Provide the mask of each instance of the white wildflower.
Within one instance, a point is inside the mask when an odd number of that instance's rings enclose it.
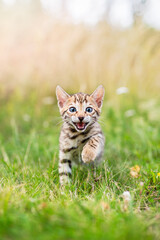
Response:
[[[117,95],[119,95],[124,94],[129,92],[129,89],[126,87],[121,87],[116,90]]]
[[[54,98],[50,96],[46,97],[45,96],[42,100],[42,103],[45,105],[52,105],[54,102]]]
[[[23,115],[23,119],[25,122],[29,122],[31,118],[30,115],[26,114]]]
[[[129,191],[125,191],[125,193],[124,191],[122,195],[125,202],[126,200],[127,202],[131,201],[131,196]]]
[[[126,111],[125,114],[126,117],[131,117],[135,115],[135,110],[134,109],[130,109]]]
[[[129,204],[131,200],[131,196],[129,191],[124,191],[126,192],[123,192],[122,196],[124,201],[123,210],[126,211],[128,210]]]
[[[33,203],[37,201],[35,198],[29,198],[30,202],[34,202]]]
[[[140,183],[140,195],[141,195],[143,190],[144,182],[140,182],[139,185]]]
[[[140,186],[143,187],[144,186],[144,182],[140,182]]]

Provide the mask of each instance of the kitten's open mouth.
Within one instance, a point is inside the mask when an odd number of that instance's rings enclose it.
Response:
[[[74,124],[78,130],[84,130],[86,126],[88,123],[80,122],[76,123],[74,123]]]

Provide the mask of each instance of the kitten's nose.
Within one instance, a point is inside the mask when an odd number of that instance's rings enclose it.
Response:
[[[80,117],[77,118],[82,122],[84,118],[85,117],[80,116]]]

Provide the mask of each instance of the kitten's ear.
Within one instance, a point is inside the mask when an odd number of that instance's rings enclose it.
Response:
[[[93,98],[97,104],[98,108],[101,108],[102,105],[105,92],[104,88],[101,84],[91,95],[92,98],[93,96]]]
[[[71,96],[65,92],[60,86],[57,86],[56,89],[56,94],[58,102],[59,107],[61,108],[65,105],[63,104],[67,101],[66,100]]]

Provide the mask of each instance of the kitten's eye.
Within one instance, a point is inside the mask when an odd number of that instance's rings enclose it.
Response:
[[[70,113],[71,111],[72,113],[77,111],[75,107],[70,107],[69,109]]]
[[[86,113],[87,112],[91,113],[93,110],[93,108],[91,107],[87,107],[86,109]]]

